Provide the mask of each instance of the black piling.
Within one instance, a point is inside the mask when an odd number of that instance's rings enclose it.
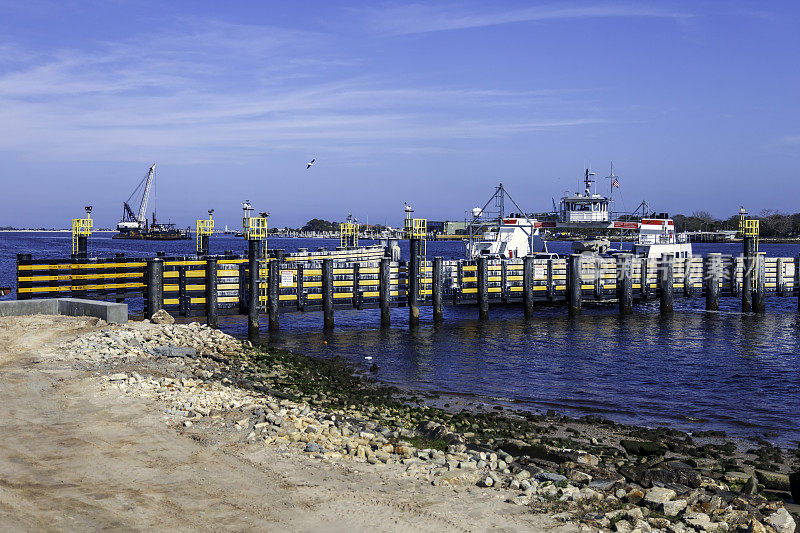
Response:
[[[435,323],[439,323],[443,321],[443,258],[438,256],[433,258],[432,289],[433,319]]]
[[[534,305],[534,285],[533,281],[534,273],[534,257],[526,256],[523,260],[523,297],[524,315],[527,320],[533,317]],[[552,267],[552,260],[548,260],[549,266]]]
[[[19,300],[24,300],[31,299],[32,295],[28,292],[20,292],[20,288],[27,288],[31,286],[31,282],[21,282],[20,278],[23,272],[19,270],[20,265],[27,264],[32,260],[31,254],[19,253],[17,255],[17,275],[16,298]]]
[[[481,320],[487,320],[489,316],[488,271],[488,257],[482,256],[478,258],[477,271],[477,276],[478,290],[477,294],[478,298],[479,318]]]
[[[269,331],[279,331],[279,314],[280,274],[280,261],[274,256],[269,263],[268,270],[268,307]]]
[[[569,258],[568,263],[569,269],[568,282],[569,314],[574,316],[581,314],[582,300],[582,263],[583,259],[580,254],[572,254]]]
[[[126,289],[122,289],[118,288],[116,292],[115,303],[124,303],[125,299],[125,293]],[[120,262],[124,261],[125,253],[115,253],[115,261]],[[113,269],[116,274],[121,274],[125,272],[125,268],[117,267]],[[128,278],[117,278],[116,281],[117,284],[128,283]]]
[[[185,317],[190,315],[190,307],[191,309],[190,297],[187,290],[187,267],[183,265],[178,266],[178,285],[179,315]]]
[[[674,306],[674,254],[663,254],[660,260],[659,276],[660,300],[660,313],[665,314],[673,312]]]
[[[754,241],[752,237],[745,236],[743,239],[743,251],[744,257],[742,291],[741,290],[742,302],[742,312],[752,312],[753,308],[753,277],[755,268]]]
[[[391,258],[387,257],[383,257],[380,262],[379,271],[379,293],[381,316],[381,326],[388,327],[391,323],[390,305],[391,301]]]
[[[146,318],[150,318],[154,314],[163,307],[163,260],[159,257],[147,259],[146,274],[146,299],[145,312]]]
[[[690,257],[683,258],[684,264],[683,292],[685,297],[689,298],[693,296],[694,292],[694,284],[693,279],[691,275],[691,270],[692,262]]]
[[[205,305],[206,311],[207,325],[212,328],[217,329],[218,306],[217,289],[217,258],[208,258],[206,261],[206,268],[205,283],[206,287],[205,294],[206,303]]]
[[[324,329],[329,330],[333,329],[334,325],[333,287],[333,259],[327,258],[322,261],[322,298],[324,321]]]
[[[709,253],[704,260],[705,264],[706,306],[706,310],[711,311],[719,311],[719,305],[720,284],[721,268],[721,254],[717,253]]]
[[[641,269],[640,275],[641,277],[640,294],[642,301],[646,301],[649,299],[650,291],[650,285],[648,279],[648,261],[647,257],[640,258],[641,264],[640,263]]]
[[[76,241],[77,239],[77,253],[73,254],[73,258],[83,259],[87,258],[88,254],[88,236],[84,235],[78,235]]]
[[[633,313],[633,290],[632,286],[633,276],[633,256],[629,254],[620,254],[616,256],[617,284],[617,295],[619,303],[619,311],[621,315],[628,315]]]
[[[210,252],[209,240],[210,240],[208,235],[199,235],[199,246],[198,255],[204,256],[209,254]]]
[[[420,239],[414,238],[410,238],[410,260],[407,266],[407,285],[408,289],[407,291],[409,311],[409,327],[415,327],[419,325],[419,286],[420,258]]]
[[[765,253],[756,253],[754,260],[754,280],[753,311],[759,313],[764,313],[766,306],[766,295],[765,272]]]
[[[247,298],[248,320],[248,339],[254,342],[258,340],[259,336],[259,313],[260,309],[259,286],[259,264],[261,252],[260,242],[254,238],[248,241],[248,282],[249,290]]]

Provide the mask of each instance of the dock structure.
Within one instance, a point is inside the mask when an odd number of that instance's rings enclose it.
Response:
[[[281,313],[323,311],[325,329],[333,328],[335,311],[347,309],[380,309],[381,326],[391,325],[391,308],[409,307],[409,325],[419,324],[419,307],[432,305],[434,322],[444,320],[444,305],[477,307],[479,319],[489,319],[493,306],[522,306],[526,317],[533,318],[537,304],[565,302],[571,315],[578,316],[587,303],[618,304],[619,314],[628,315],[634,311],[634,302],[659,298],[661,313],[672,313],[675,299],[705,295],[705,308],[710,311],[718,311],[720,297],[740,297],[743,312],[765,312],[767,297],[800,297],[800,257],[767,257],[762,253],[739,257],[710,254],[704,258],[641,258],[622,253],[612,257],[586,255],[541,259],[531,257],[507,259],[481,257],[475,260],[428,259],[419,251],[421,243],[412,241],[412,261],[394,261],[388,248],[378,246],[286,254],[281,250],[271,250],[263,257],[261,241],[254,239],[249,242],[248,255],[223,254],[186,257],[104,258],[35,259],[26,254],[17,254],[17,298],[21,300],[37,298],[74,297],[123,302],[135,298],[143,299],[145,317],[163,309],[176,316],[205,317],[208,324],[215,328],[219,315],[247,314],[249,337],[258,338],[260,315],[268,315],[270,332],[279,329]]]

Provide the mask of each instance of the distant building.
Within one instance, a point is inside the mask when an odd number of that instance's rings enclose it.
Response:
[[[432,234],[455,235],[465,235],[466,233],[467,223],[463,221],[433,221],[429,220],[427,223],[428,232]]]

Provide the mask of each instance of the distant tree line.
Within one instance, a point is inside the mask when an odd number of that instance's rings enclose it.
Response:
[[[339,231],[339,222],[332,222],[317,218],[313,218],[306,223],[300,230],[307,231],[319,232],[332,231]]]
[[[760,236],[765,238],[784,237],[795,237],[800,236],[800,212],[791,215],[780,213],[775,210],[764,209],[757,217],[760,221]],[[689,215],[678,214],[673,217],[677,231],[705,231],[738,230],[739,216],[735,215],[726,219],[718,219],[705,211],[696,211]]]

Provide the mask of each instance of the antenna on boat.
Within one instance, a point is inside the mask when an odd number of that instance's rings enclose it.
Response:
[[[585,193],[587,196],[591,195],[591,187],[592,183],[595,183],[595,180],[591,179],[591,176],[595,176],[596,174],[595,172],[591,172],[587,167],[585,170],[584,183],[585,189]]]
[[[613,161],[612,161],[610,166],[611,170],[609,176],[605,178],[610,180],[610,194],[609,196],[610,202],[613,206],[613,190],[615,187],[619,187],[619,176],[614,174]]]

